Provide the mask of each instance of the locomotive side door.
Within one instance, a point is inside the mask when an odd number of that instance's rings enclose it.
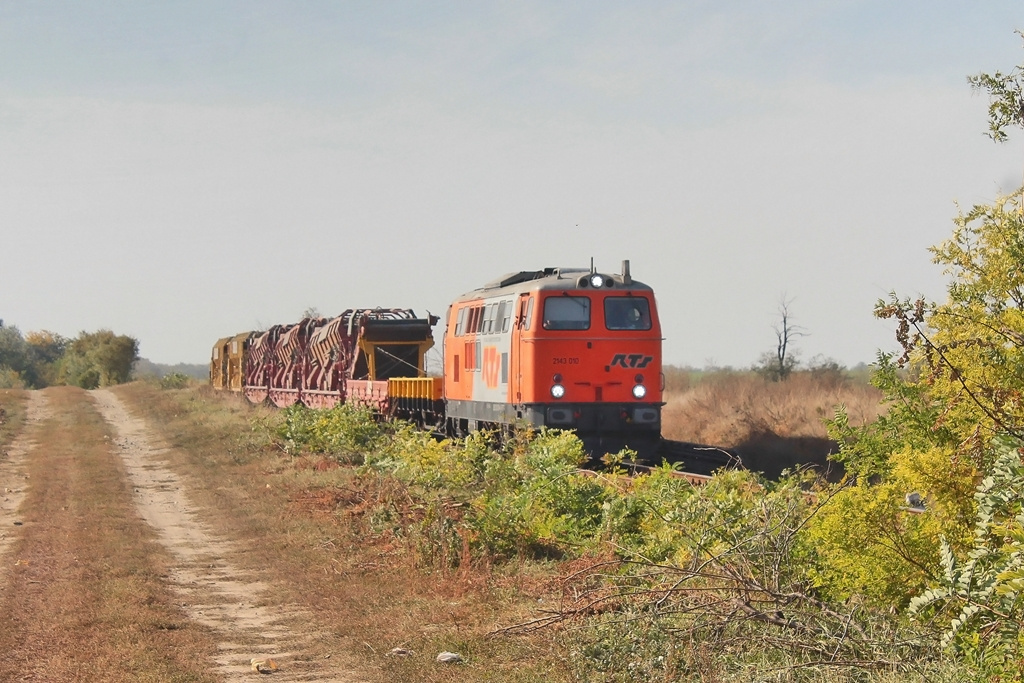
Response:
[[[512,331],[510,372],[509,401],[518,405],[523,403],[525,394],[528,400],[532,400],[532,392],[529,388],[532,384],[531,377],[524,378],[524,368],[528,374],[532,366],[529,360],[532,356],[532,347],[523,340],[524,332],[529,338],[534,305],[534,297],[529,293],[520,295],[516,305],[515,323]]]

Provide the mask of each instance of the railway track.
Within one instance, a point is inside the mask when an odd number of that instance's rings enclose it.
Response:
[[[667,462],[671,464],[681,463],[688,473],[709,476],[715,471],[723,468],[734,469],[743,467],[742,459],[736,452],[725,448],[687,442],[674,441],[663,439],[660,443],[655,455],[657,462]]]
[[[695,486],[703,486],[708,482],[715,471],[722,469],[743,469],[744,465],[740,456],[733,450],[724,448],[685,442],[672,441],[662,439],[655,453],[655,462],[681,463],[685,469],[673,472],[672,476],[686,480]],[[915,493],[907,494],[907,505],[900,509],[912,514],[921,514],[926,512],[926,507],[918,495],[914,500]],[[650,473],[655,467],[635,462],[622,463],[630,474]],[[812,504],[817,502],[817,495],[812,492],[806,492],[806,496]]]
[[[687,480],[695,486],[704,486],[715,471],[722,469],[736,469],[743,468],[742,460],[736,452],[725,448],[700,444],[662,439],[658,444],[652,455],[642,462],[634,461],[625,461],[620,464],[630,475],[649,473],[664,462],[673,465],[679,464],[683,468],[673,472],[673,476]]]

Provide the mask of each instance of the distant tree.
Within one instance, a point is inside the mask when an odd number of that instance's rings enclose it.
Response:
[[[138,341],[130,336],[116,335],[111,330],[101,330],[94,333],[81,332],[78,337],[69,342],[61,364],[61,374],[66,383],[89,389],[130,381],[134,364],[138,359]]]
[[[9,388],[19,388],[28,383],[25,377],[28,360],[26,350],[25,341],[19,329],[15,326],[6,326],[0,320],[0,387]]]
[[[302,313],[300,319],[314,318],[318,318],[322,317],[317,307],[312,306],[305,309]]]
[[[185,363],[169,364],[155,363],[142,357],[134,365],[132,375],[134,379],[145,377],[161,378],[169,374],[181,374],[198,379],[209,379],[209,364],[189,364]]]
[[[34,379],[32,386],[38,388],[59,383],[59,365],[67,347],[69,341],[61,335],[44,330],[31,332],[25,334],[26,354],[28,363],[34,374]]]
[[[822,386],[828,386],[837,387],[847,384],[849,381],[848,371],[844,366],[834,359],[818,355],[809,360],[805,366],[810,375]]]
[[[763,376],[772,381],[783,381],[787,379],[798,364],[792,344],[796,337],[806,336],[807,332],[801,327],[793,324],[789,308],[794,299],[787,299],[784,294],[780,299],[778,310],[779,322],[773,326],[777,342],[774,352],[767,352],[762,355],[760,362],[755,369]]]

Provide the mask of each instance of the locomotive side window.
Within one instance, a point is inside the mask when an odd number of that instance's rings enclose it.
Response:
[[[607,330],[651,330],[651,319],[648,300],[641,297],[607,297],[604,304],[605,322]]]
[[[502,301],[497,304],[494,326],[494,333],[500,333],[506,331],[502,329],[504,320],[506,313],[506,301]]]
[[[466,306],[462,308],[460,308],[458,316],[456,325],[455,336],[462,336],[464,332],[464,326],[467,310]]]
[[[485,308],[484,323],[482,333],[489,334],[494,331],[494,323],[496,312],[496,304],[487,304]]]
[[[530,296],[528,300],[525,316],[525,321],[523,325],[523,329],[529,331],[531,327],[534,304],[534,297]]]
[[[508,332],[510,324],[513,306],[512,301],[502,301],[499,307],[499,317],[502,321],[501,326],[501,332],[504,333]]]
[[[546,330],[585,330],[590,328],[590,297],[570,296],[552,296],[545,299],[544,306],[543,325]]]

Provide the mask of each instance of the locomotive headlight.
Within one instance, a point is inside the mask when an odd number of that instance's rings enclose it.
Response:
[[[633,396],[637,399],[643,399],[646,395],[647,391],[644,385],[638,384],[633,387],[632,392]]]
[[[565,387],[560,384],[554,384],[550,390],[552,397],[556,399],[560,399],[564,397],[565,393]]]
[[[604,283],[603,277],[599,274],[593,274],[590,279],[591,285],[596,288],[602,287]]]

